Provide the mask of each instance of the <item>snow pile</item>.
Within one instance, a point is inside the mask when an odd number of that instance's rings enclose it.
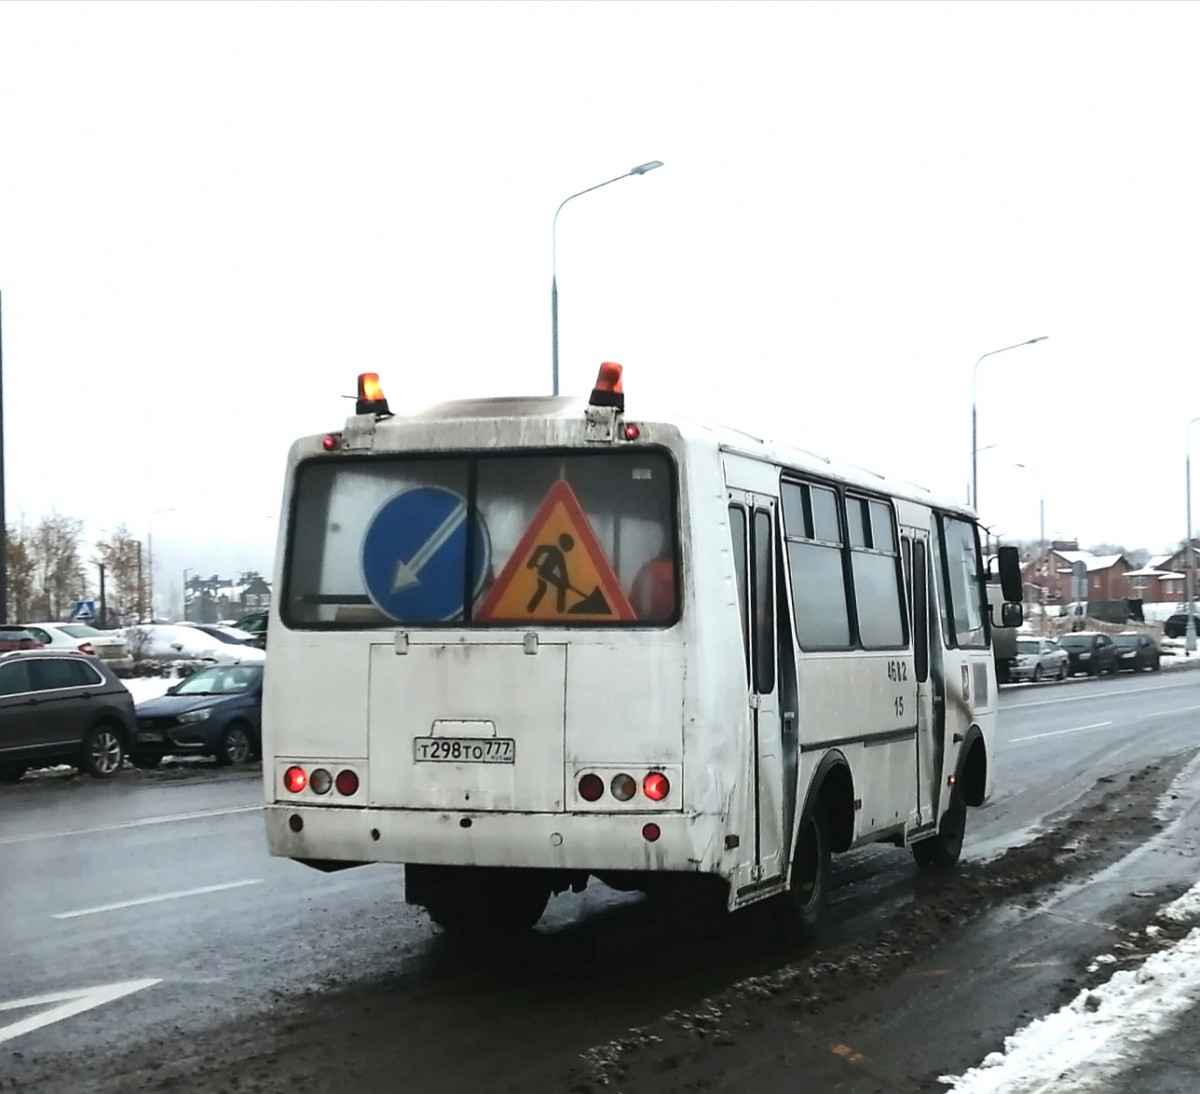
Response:
[[[949,1085],[955,1094],[1032,1094],[1043,1090],[1103,1091],[1111,1078],[1132,1066],[1151,1042],[1170,1027],[1178,1015],[1200,1003],[1200,929],[1192,931],[1174,947],[1151,955],[1139,969],[1118,971],[1106,984],[1083,992],[1059,1011],[1036,1021],[1006,1038],[1003,1052],[991,1053],[980,1065],[959,1076],[942,1076],[940,1081]],[[1200,912],[1200,886],[1196,887],[1169,908],[1190,897]]]
[[[1199,882],[1177,899],[1164,907],[1159,913],[1159,917],[1177,922],[1186,922],[1193,919],[1200,918],[1200,883]]]

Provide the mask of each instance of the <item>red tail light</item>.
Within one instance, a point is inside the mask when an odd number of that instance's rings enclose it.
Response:
[[[84,654],[95,656],[95,650],[93,646],[90,642],[84,642],[78,645],[78,651]]]
[[[284,775],[284,783],[287,790],[292,793],[299,793],[304,790],[308,780],[305,771],[300,766],[292,766],[287,769]]]
[[[344,796],[350,796],[357,792],[359,785],[359,779],[356,773],[348,768],[338,773],[335,782],[335,786],[338,793]]]
[[[651,822],[643,825],[642,833],[645,840],[649,842],[655,842],[661,837],[661,830],[658,824]]]
[[[596,774],[586,774],[579,780],[578,791],[581,798],[588,802],[596,802],[603,794],[605,789],[603,780]]]
[[[646,776],[643,782],[643,791],[646,797],[653,801],[662,801],[667,797],[670,791],[670,783],[666,776],[660,772],[652,772]]]

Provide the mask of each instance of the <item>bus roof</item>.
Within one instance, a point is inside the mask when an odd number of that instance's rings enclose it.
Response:
[[[973,510],[959,501],[934,494],[918,484],[829,459],[798,447],[762,438],[733,427],[702,422],[673,412],[638,406],[627,413],[626,417],[643,425],[659,424],[674,428],[685,439],[713,444],[722,450],[774,463],[818,477],[835,479],[872,492],[880,492],[975,519]],[[386,444],[390,429],[410,425],[458,422],[465,424],[488,422],[492,430],[509,422],[517,433],[531,420],[582,421],[589,404],[583,397],[538,395],[459,400],[437,403],[408,414],[398,414],[380,421],[376,427],[378,438]]]

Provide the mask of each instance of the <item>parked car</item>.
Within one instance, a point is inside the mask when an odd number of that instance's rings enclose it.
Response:
[[[23,626],[5,625],[0,625],[0,652],[7,652],[17,650],[24,650],[41,648],[43,643],[39,640]]]
[[[1170,638],[1180,638],[1186,636],[1187,620],[1187,612],[1180,612],[1170,616],[1164,623],[1164,636]],[[1200,616],[1193,615],[1195,633],[1200,636]]]
[[[179,661],[202,661],[214,664],[238,664],[244,662],[261,662],[266,656],[262,650],[245,644],[229,643],[210,637],[197,628],[173,624],[137,624],[126,629],[125,635],[134,657],[164,662]]]
[[[1104,671],[1114,675],[1117,670],[1117,648],[1109,635],[1095,632],[1082,631],[1065,635],[1058,641],[1070,657],[1069,674],[1084,673],[1095,677]]]
[[[235,628],[250,635],[255,645],[262,649],[266,649],[269,612],[265,611],[259,611],[247,615],[234,624]]]
[[[177,625],[193,628],[210,637],[225,644],[258,646],[255,634],[230,626],[219,624],[208,624],[185,621]]]
[[[135,766],[146,768],[157,766],[166,754],[191,754],[212,755],[220,765],[239,764],[261,755],[262,665],[212,666],[197,672],[171,687],[165,695],[139,703],[136,708],[137,727],[136,738],[130,757]]]
[[[85,624],[39,622],[26,624],[25,628],[46,647],[61,650],[70,650],[98,657],[119,673],[132,667],[133,661],[126,639],[118,632],[102,631]]]
[[[109,778],[119,771],[135,730],[134,702],[128,690],[103,661],[80,653],[48,649],[0,653],[0,781],[15,782],[31,767],[68,763],[98,778]]]
[[[1017,653],[1015,661],[1010,670],[1012,678],[1039,681],[1046,679],[1066,679],[1070,670],[1070,656],[1054,639],[1029,637],[1017,639]]]
[[[1147,669],[1158,672],[1161,667],[1161,657],[1159,648],[1152,638],[1145,634],[1136,632],[1113,635],[1113,640],[1117,648],[1118,666],[1119,670],[1140,671]]]

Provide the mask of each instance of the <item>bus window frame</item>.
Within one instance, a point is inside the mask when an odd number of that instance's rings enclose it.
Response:
[[[986,576],[978,523],[962,515],[935,510],[939,596],[944,648],[964,650],[985,650],[991,648],[992,640],[990,615],[987,598]],[[982,624],[980,629],[983,637],[981,643],[960,644],[955,609],[954,593],[950,577],[947,543],[945,524],[946,520],[953,520],[970,526],[973,534],[975,553],[977,581],[980,599],[979,608]]]
[[[908,619],[908,598],[905,590],[904,573],[901,549],[901,537],[894,503],[891,498],[878,496],[851,486],[843,491],[843,509],[850,502],[864,502],[868,503],[863,515],[867,537],[871,539],[872,546],[849,546],[848,526],[846,547],[849,567],[848,579],[854,594],[854,626],[859,648],[866,652],[907,650],[911,648],[911,632]],[[858,600],[853,568],[853,552],[878,557],[891,557],[894,561],[898,614],[902,641],[898,644],[866,646],[862,639],[861,623],[858,614]],[[877,549],[873,544],[874,530],[870,518],[869,505],[873,501],[886,506],[891,522],[892,539],[895,546],[894,552]]]
[[[836,547],[841,551],[841,565],[848,620],[849,641],[846,645],[826,646],[807,645],[800,639],[798,619],[796,623],[796,643],[799,650],[806,653],[854,651],[868,653],[911,650],[912,632],[908,618],[908,598],[905,590],[899,522],[894,498],[859,487],[784,468],[781,472],[779,492],[779,525],[787,567],[789,594],[793,596],[796,583],[787,546],[790,541],[829,548]],[[867,647],[862,641],[857,594],[853,572],[852,551],[894,558],[895,562],[899,615],[903,641],[897,645]],[[807,486],[832,490],[835,496],[841,542],[836,544],[789,531],[783,488],[788,485],[800,488]],[[869,548],[850,547],[846,505],[849,499],[880,503],[886,506],[890,515],[893,541],[897,545],[894,554]],[[805,520],[810,520],[811,504],[803,494]],[[797,612],[793,598],[791,613],[795,618]]]
[[[279,603],[279,619],[289,631],[349,633],[410,631],[460,631],[484,633],[537,629],[599,633],[614,631],[666,631],[678,625],[684,616],[685,604],[682,576],[688,539],[683,534],[683,516],[680,498],[680,468],[674,451],[661,444],[623,445],[619,447],[589,448],[556,446],[486,449],[422,450],[382,450],[369,453],[314,455],[298,460],[289,479],[288,517]],[[460,620],[411,622],[395,620],[373,622],[327,621],[298,621],[291,616],[293,574],[295,570],[295,541],[301,477],[312,466],[370,465],[390,461],[467,461],[467,497],[472,504],[477,500],[478,461],[512,458],[557,457],[597,458],[605,456],[631,459],[646,453],[664,457],[667,466],[674,569],[674,612],[667,620],[637,620],[606,622],[537,620],[517,622],[468,619],[464,604],[464,617]],[[366,592],[352,603],[372,604]],[[352,602],[341,597],[335,603],[348,604]]]

